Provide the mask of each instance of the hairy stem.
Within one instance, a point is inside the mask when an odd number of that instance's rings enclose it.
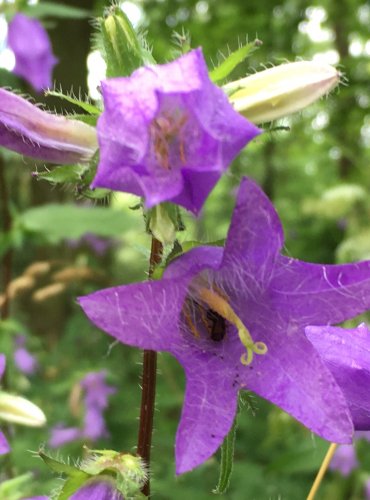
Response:
[[[156,352],[148,350],[144,350],[143,355],[142,388],[142,393],[140,414],[137,453],[144,461],[149,470],[150,467],[150,459],[154,412],[155,404],[156,382],[157,356]],[[149,279],[151,279],[155,268],[161,261],[163,249],[162,243],[153,237],[152,238],[151,252],[149,266]],[[148,475],[147,481],[142,489],[142,493],[149,497],[150,495],[150,480]]]

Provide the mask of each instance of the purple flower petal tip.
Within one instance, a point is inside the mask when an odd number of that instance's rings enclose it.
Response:
[[[130,77],[109,79],[101,83],[105,109],[98,122],[98,134],[100,149],[100,162],[92,186],[133,193],[144,197],[147,208],[165,201],[176,203],[195,213],[199,212],[206,198],[222,174],[241,149],[261,131],[234,110],[223,91],[210,81],[201,49],[196,49],[168,64],[139,68]]]
[[[51,44],[47,33],[40,21],[31,18],[21,13],[17,13],[10,22],[8,32],[8,45],[14,53],[16,62],[14,73],[28,81],[35,90],[39,92],[51,86],[53,68],[59,60],[53,55]]]
[[[64,164],[89,162],[98,147],[95,128],[80,121],[68,119],[62,116],[57,116],[42,110],[25,99],[0,87],[0,145],[18,153],[37,159],[53,163]]]
[[[198,247],[179,257],[167,268],[162,280],[133,284],[102,290],[78,299],[81,307],[93,323],[121,342],[144,349],[169,352],[183,365],[186,378],[186,390],[181,418],[176,439],[176,473],[184,473],[201,464],[215,452],[232,426],[236,411],[238,390],[248,389],[282,408],[314,432],[329,441],[345,444],[351,444],[354,432],[353,417],[343,387],[314,345],[305,336],[305,326],[340,323],[370,308],[370,261],[341,265],[324,265],[307,263],[281,255],[284,240],[282,227],[274,207],[259,187],[252,180],[244,179],[241,185],[224,249],[212,247]],[[365,376],[362,363],[359,377]],[[368,382],[360,387],[370,387]]]
[[[343,476],[347,476],[354,470],[359,466],[358,462],[355,449],[353,445],[342,445],[338,447],[330,464],[330,469],[340,472]]]
[[[363,323],[354,329],[345,329],[337,327],[323,326],[308,326],[305,330],[306,336],[316,349],[331,372],[346,398],[356,430],[370,431],[370,394],[368,390],[370,383],[370,329]]]
[[[78,491],[74,493],[70,496],[70,500],[124,500],[123,495],[117,489],[112,479],[107,476],[99,476],[86,482]]]
[[[0,430],[0,455],[2,455],[7,453],[10,451],[10,447],[7,440],[2,432]]]

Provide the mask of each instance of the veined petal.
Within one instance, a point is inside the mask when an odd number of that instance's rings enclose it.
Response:
[[[176,437],[176,474],[181,474],[198,466],[213,455],[221,445],[231,428],[236,414],[238,386],[232,389],[229,376],[224,376],[225,365],[220,363],[217,358],[207,359],[207,363],[191,365],[187,362],[185,371],[186,377],[186,390],[181,418]]]
[[[110,288],[96,292],[78,299],[79,303],[87,316],[94,324],[123,343],[143,349],[170,351],[174,344],[181,341],[176,336],[178,329],[178,324],[187,291],[187,286],[190,278],[182,276],[178,278],[155,281]]]
[[[0,145],[24,155],[52,163],[66,164],[90,161],[97,148],[96,132],[94,128],[82,122],[75,120],[70,120],[62,116],[57,116],[42,110],[21,97],[4,89],[0,88]]]
[[[345,329],[337,327],[321,326],[308,326],[305,330],[306,336],[320,355],[328,367],[346,397],[352,416],[356,430],[370,430],[370,395],[369,391],[370,383],[370,330],[365,324],[361,324],[357,329]]]
[[[282,246],[284,239],[282,226],[274,207],[258,185],[252,180],[244,178],[240,186],[226,242],[222,267],[227,273],[227,269],[237,267],[241,274],[243,279],[252,281],[256,283],[266,285],[271,277],[275,261]]]
[[[339,323],[366,311],[370,308],[370,260],[351,264],[337,265],[324,265],[308,263],[283,256],[280,256],[276,266],[275,274],[271,283],[271,290],[273,291],[275,307],[291,318],[296,318],[296,321],[306,325],[330,324]]]

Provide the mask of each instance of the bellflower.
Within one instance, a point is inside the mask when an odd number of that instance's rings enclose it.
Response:
[[[39,21],[18,12],[13,18],[9,24],[8,31],[8,45],[15,55],[15,63],[14,73],[28,81],[37,92],[41,92],[44,89],[51,87],[52,71],[58,60],[53,54],[51,44],[47,32]]]
[[[111,477],[107,476],[98,476],[93,478],[88,481],[76,492],[70,496],[70,500],[124,500],[124,496],[117,489],[114,481]]]
[[[330,464],[330,469],[340,472],[343,476],[347,476],[354,470],[359,466],[356,454],[355,446],[351,445],[342,445],[338,447]]]
[[[307,337],[313,345],[333,375],[337,383],[341,389],[346,399],[352,415],[352,419],[356,430],[369,430],[370,414],[370,329],[363,323],[356,328],[347,330],[339,327],[319,326],[310,326],[306,328],[306,333]]]
[[[222,174],[241,149],[261,131],[234,110],[223,91],[211,82],[201,50],[196,49],[167,64],[140,68],[129,77],[108,79],[101,83],[105,109],[98,122],[98,137],[100,148],[100,162],[92,186],[133,193],[144,197],[148,208],[166,200],[180,205],[197,214],[208,195]]]
[[[0,455],[7,454],[10,450],[10,448],[4,434],[3,434],[0,429]],[[5,366],[6,360],[5,355],[1,354],[0,355],[0,380],[3,375],[5,370]]]
[[[187,382],[184,404],[176,439],[176,473],[183,473],[199,465],[215,452],[230,429],[236,413],[238,390],[247,388],[282,408],[310,429],[327,440],[346,444],[351,442],[353,431],[351,416],[344,395],[327,367],[304,334],[304,327],[310,324],[338,323],[366,310],[370,305],[370,262],[342,265],[324,265],[307,263],[279,254],[283,244],[283,229],[274,207],[259,187],[252,180],[244,179],[240,187],[225,248],[207,246],[195,248],[173,261],[167,269],[162,280],[121,286],[99,291],[79,299],[80,305],[93,323],[123,343],[145,349],[170,352],[184,367]]]
[[[57,116],[42,110],[25,99],[0,87],[0,145],[18,153],[34,158],[53,163],[63,164],[87,162],[91,159],[97,148],[96,132],[94,128],[80,121],[69,119],[62,116]]]
[[[14,362],[17,367],[20,371],[26,375],[33,375],[36,371],[38,367],[38,363],[36,359],[26,348],[26,339],[24,335],[17,335],[15,338],[15,344],[16,348],[14,352]]]
[[[96,441],[103,437],[107,437],[108,433],[105,425],[104,412],[108,405],[108,397],[116,392],[115,388],[106,384],[105,380],[106,376],[106,371],[89,372],[80,382],[80,386],[84,391],[84,400],[85,410],[84,421],[82,429],[75,427],[71,427],[67,428],[60,425],[53,428],[49,442],[50,446],[55,448],[75,440],[82,439],[88,439],[92,441]]]

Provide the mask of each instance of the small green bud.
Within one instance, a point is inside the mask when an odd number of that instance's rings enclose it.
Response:
[[[223,87],[235,109],[255,124],[271,121],[294,113],[306,107],[326,94],[338,84],[341,74],[332,66],[312,61],[302,61],[291,63],[283,64],[257,73],[248,77],[227,84]]]
[[[153,61],[147,49],[143,47],[141,41],[138,36],[128,18],[119,6],[115,6],[108,10],[107,16],[100,21],[104,50],[104,54],[107,67],[107,77],[128,76],[136,69],[143,65]]]
[[[7,392],[0,391],[0,419],[13,423],[19,424],[32,427],[42,427],[46,422],[46,418],[42,410],[37,406],[25,398],[6,393]]]

